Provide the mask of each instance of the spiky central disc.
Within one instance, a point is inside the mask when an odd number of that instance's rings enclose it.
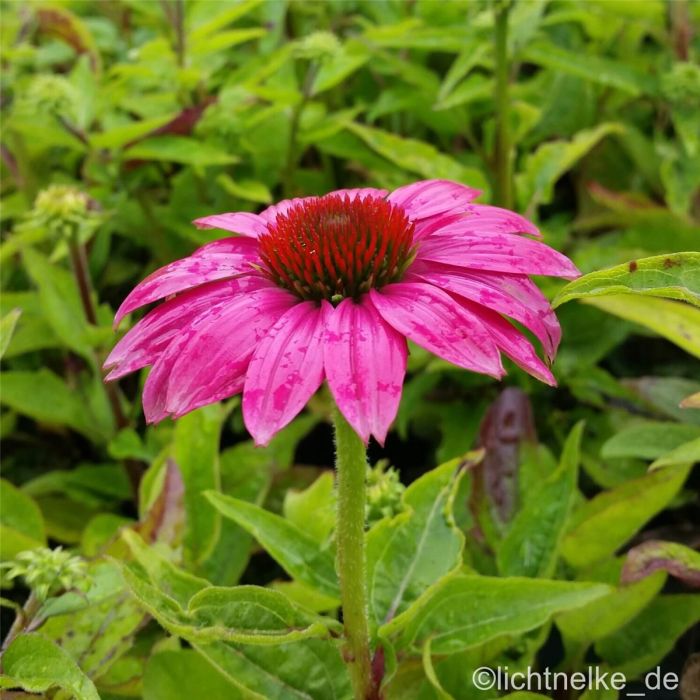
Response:
[[[305,300],[327,300],[336,303],[345,298],[357,299],[371,288],[378,288],[401,277],[413,255],[412,245],[414,228],[403,209],[377,197],[351,198],[347,195],[335,194],[316,199],[303,201],[277,216],[276,221],[268,227],[269,232],[259,237],[260,255],[273,281]]]

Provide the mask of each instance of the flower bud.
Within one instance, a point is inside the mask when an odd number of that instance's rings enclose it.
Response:
[[[387,460],[381,460],[372,468],[368,468],[367,489],[367,517],[370,524],[386,517],[391,517],[402,510],[401,500],[405,487],[400,481],[398,471],[389,465]]]

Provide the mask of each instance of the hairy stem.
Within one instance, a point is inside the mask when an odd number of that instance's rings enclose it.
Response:
[[[509,90],[509,67],[507,46],[508,26],[508,17],[510,9],[510,0],[495,0],[494,4],[495,20],[494,40],[495,60],[495,88],[494,97],[496,116],[496,126],[494,164],[495,204],[507,208],[512,208],[513,201],[512,186],[512,170],[510,132]]]
[[[365,577],[365,522],[366,476],[367,465],[365,447],[361,440],[336,407],[334,415],[336,446],[337,492],[337,525],[336,530],[337,552],[337,567],[340,580],[341,600],[346,643],[344,656],[349,669],[356,700],[367,700],[378,697],[371,667],[367,599]]]

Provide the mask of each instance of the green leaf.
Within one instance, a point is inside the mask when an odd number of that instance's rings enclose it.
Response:
[[[564,445],[559,466],[538,488],[536,497],[529,499],[513,520],[499,548],[497,555],[499,570],[503,576],[551,577],[554,572],[560,545],[568,518],[577,494],[577,481],[583,423],[578,423],[572,430]]]
[[[647,522],[667,506],[681,488],[691,469],[690,465],[674,466],[649,473],[640,478],[625,482],[615,488],[601,493],[581,506],[573,515],[570,529],[562,544],[562,555],[574,567],[584,567],[610,556],[625,543]]]
[[[416,173],[426,178],[443,178],[465,183],[481,189],[489,187],[486,179],[480,171],[463,165],[451,157],[441,153],[430,144],[410,138],[404,138],[383,130],[354,123],[349,123],[346,128],[380,155],[396,165],[410,172]]]
[[[41,423],[49,425],[64,425],[75,430],[94,442],[101,442],[103,437],[98,431],[94,420],[87,410],[85,402],[77,392],[71,389],[56,375],[45,368],[36,372],[22,371],[3,372],[0,376],[2,387],[0,399],[6,406]]]
[[[452,502],[462,474],[463,461],[455,459],[423,475],[409,486],[402,497],[403,511],[392,518],[384,518],[372,528],[367,537],[368,589],[370,611],[375,621],[381,625],[405,610],[431,585],[460,564],[464,538],[455,525],[452,512]]]
[[[559,293],[552,303],[556,307],[573,299],[625,293],[629,293],[682,300],[700,307],[700,253],[687,252],[643,258],[611,268],[587,274],[568,284]]]
[[[630,550],[627,554],[621,577],[622,581],[627,583],[642,580],[653,572],[661,569],[692,586],[700,587],[700,553],[680,543],[657,540],[648,540]]]
[[[103,132],[90,136],[90,143],[94,148],[115,149],[121,148],[148,135],[173,120],[177,115],[177,113],[169,113],[164,115],[113,127]]]
[[[160,161],[167,161],[196,166],[226,165],[240,161],[237,156],[227,154],[218,148],[194,138],[168,135],[148,138],[129,148],[124,153],[124,158],[135,160]]]
[[[581,606],[607,593],[610,589],[603,584],[541,580],[522,578],[497,578],[473,575],[460,572],[444,578],[423,594],[409,609],[379,629],[380,637],[397,637],[398,647],[419,650],[427,639],[431,639],[431,646],[434,654],[450,654],[481,644],[505,634],[519,634],[540,626],[556,613]]]
[[[216,178],[216,182],[228,193],[243,200],[266,204],[270,204],[273,198],[269,189],[263,182],[247,179],[243,179],[234,181],[228,174],[222,173]]]
[[[350,40],[336,52],[322,62],[313,82],[312,95],[317,95],[338,85],[369,61],[370,55],[365,46],[360,42]]]
[[[147,619],[140,606],[125,587],[118,567],[112,563],[98,560],[90,565],[87,573],[93,583],[84,595],[71,591],[47,603],[40,613],[48,618],[41,627],[42,633],[56,642],[76,661],[87,675],[95,681],[108,671],[133,646],[134,638]]]
[[[172,458],[180,470],[185,487],[186,526],[184,539],[185,551],[185,560],[193,567],[200,565],[212,552],[219,534],[220,524],[220,517],[203,495],[204,491],[219,488],[219,445],[221,429],[225,414],[223,407],[218,404],[201,408],[179,419],[176,424],[172,452]]]
[[[200,654],[190,648],[176,651],[164,651],[153,654],[147,662],[143,679],[143,700],[173,700],[177,698],[202,698],[236,700],[242,700],[244,696],[239,687],[228,680]]]
[[[15,330],[18,319],[22,313],[21,309],[17,308],[10,311],[0,319],[0,359],[3,357],[11,340]]]
[[[617,123],[603,123],[592,129],[581,131],[570,141],[557,140],[543,143],[530,155],[526,158],[523,172],[517,176],[517,189],[522,210],[530,211],[537,205],[550,203],[553,196],[554,186],[558,179],[575,165],[580,159],[586,155],[605,137],[613,133],[620,133],[624,131],[624,126]]]
[[[683,445],[688,442],[700,439],[700,427],[696,426],[678,424],[669,422],[644,421],[627,427],[606,441],[601,448],[601,457],[606,458],[633,457],[645,459],[656,459]],[[691,459],[686,462],[695,461]]]
[[[662,589],[667,578],[663,572],[657,573],[631,585],[621,585],[613,589],[607,594],[575,610],[564,612],[556,617],[556,624],[562,633],[566,644],[571,647],[586,646],[618,630],[639,614]]]
[[[644,94],[655,95],[658,88],[657,82],[653,76],[635,69],[630,64],[605,58],[601,56],[570,51],[548,44],[541,43],[529,46],[524,50],[524,59],[530,62],[585,79],[606,86],[615,88],[633,96]]]
[[[231,519],[255,537],[270,555],[293,577],[309,585],[325,595],[338,597],[338,585],[333,555],[330,550],[321,548],[317,542],[307,533],[283,518],[253,504],[210,491],[205,495],[221,514]]]
[[[669,466],[700,462],[700,438],[698,438],[682,444],[669,452],[664,454],[656,459],[650,466],[650,470],[653,470]]]
[[[202,654],[223,674],[232,682],[245,689],[245,697],[254,700],[327,700],[331,698],[346,700],[353,697],[346,664],[342,660],[337,644],[323,640],[309,639],[289,645],[263,646],[248,646],[228,644],[221,642],[207,645],[193,644],[194,648]]]
[[[616,316],[641,325],[661,335],[696,357],[700,357],[700,309],[674,300],[649,297],[641,297],[628,294],[584,299],[584,303],[594,306]]]
[[[293,524],[306,532],[321,545],[326,541],[335,524],[335,508],[334,477],[332,472],[325,472],[314,481],[309,487],[302,491],[288,490],[285,495],[283,509],[284,517]]]
[[[81,670],[69,654],[44,636],[36,633],[25,633],[14,639],[2,656],[4,676],[0,676],[0,688],[21,688],[28,692],[43,693],[53,688],[59,687],[73,694],[77,700],[101,700],[93,683]]]
[[[4,479],[0,479],[0,560],[4,561],[12,558],[21,551],[46,545],[46,535],[43,517],[39,508],[32,498],[9,482]]]
[[[224,51],[245,42],[260,38],[266,35],[267,30],[261,27],[251,28],[233,29],[219,32],[212,36],[207,36],[193,40],[188,48],[192,55],[200,58],[215,52]]]
[[[74,279],[66,270],[51,264],[47,258],[30,248],[23,250],[23,258],[27,271],[38,289],[40,306],[46,320],[56,334],[66,346],[78,353],[94,365],[94,357],[89,340],[87,324],[82,307],[77,286]]]
[[[628,624],[613,634],[598,642],[595,647],[596,653],[615,671],[622,672],[630,679],[638,676],[657,665],[673,648],[678,638],[689,628],[700,621],[700,594],[686,595],[664,595],[656,599]]]

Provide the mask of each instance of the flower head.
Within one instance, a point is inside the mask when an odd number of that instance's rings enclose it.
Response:
[[[382,443],[398,409],[407,360],[407,338],[457,366],[498,378],[504,375],[501,352],[541,381],[554,385],[554,377],[525,336],[503,317],[511,317],[537,336],[549,361],[554,357],[561,332],[553,310],[528,275],[578,276],[578,270],[566,257],[527,235],[540,235],[532,223],[511,211],[472,203],[479,191],[447,180],[426,180],[390,192],[369,188],[336,191],[325,196],[286,200],[259,213],[225,213],[196,220],[197,227],[225,229],[239,235],[208,243],[189,256],[152,273],[129,294],[116,314],[116,322],[135,309],[168,297],[126,333],[106,360],[110,380],[151,365],[142,400],[148,422],[157,422],[168,416],[176,418],[199,407],[242,392],[244,421],[257,443],[264,444],[297,415],[325,379],[343,415],[366,442],[371,434]]]

